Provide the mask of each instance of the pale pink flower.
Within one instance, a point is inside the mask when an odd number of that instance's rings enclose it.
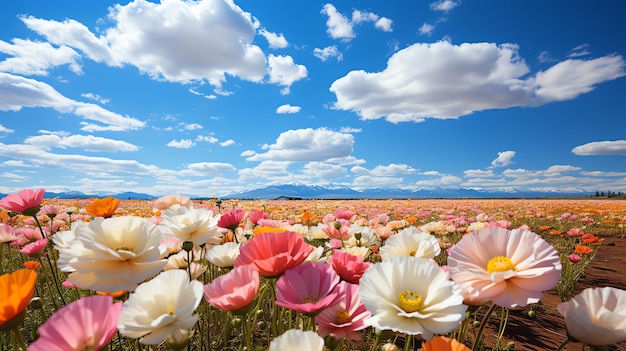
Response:
[[[337,287],[344,291],[343,297],[334,304],[322,310],[319,314],[315,316],[315,321],[318,326],[318,333],[323,337],[330,335],[338,339],[345,338],[348,340],[360,340],[362,336],[357,332],[367,327],[364,323],[365,318],[372,316],[363,305],[359,296],[359,285],[345,282],[340,282]]]
[[[359,281],[363,274],[372,264],[364,261],[363,257],[357,256],[341,250],[334,250],[328,261],[329,263],[335,271],[342,279],[351,283],[358,284]]]
[[[210,283],[205,285],[203,294],[206,301],[220,310],[233,312],[235,314],[239,314],[239,312],[246,312],[248,307],[254,300],[258,293],[260,282],[260,276],[257,270],[249,266],[239,266],[224,275],[219,276]]]
[[[11,226],[3,224],[0,224],[0,243],[10,243],[16,240],[17,238],[16,232],[14,228]]]
[[[160,210],[166,210],[173,205],[177,204],[186,207],[193,207],[193,203],[189,197],[181,195],[175,194],[168,194],[153,201],[153,207]]]
[[[342,292],[337,288],[337,284],[341,281],[339,275],[328,265],[324,263],[318,263],[306,262],[298,266],[288,270],[280,277],[276,283],[276,304],[307,315],[314,315],[323,309],[334,303],[342,296]]]
[[[112,297],[94,295],[77,300],[61,308],[56,312],[43,324],[38,329],[39,338],[29,346],[28,351],[68,351],[99,350],[105,347],[116,333],[117,329],[117,323],[123,304],[122,302],[113,303]]]
[[[350,225],[348,221],[343,220],[339,220],[334,222],[330,222],[321,227],[322,229],[327,236],[332,239],[346,240],[350,238],[351,234],[349,233]]]
[[[234,266],[248,265],[258,270],[261,276],[268,277],[277,277],[287,270],[299,265],[303,262],[313,250],[313,246],[307,244],[301,236],[295,232],[284,232],[280,233],[263,233],[253,237],[239,248],[240,253],[236,259]]]
[[[587,288],[577,295],[571,300],[557,305],[557,310],[565,319],[568,334],[572,337],[580,342],[591,345],[611,345],[622,341],[626,341],[626,291],[611,287],[605,287],[601,288]]]
[[[38,212],[45,193],[45,189],[32,190],[30,189],[24,189],[15,194],[10,194],[1,199],[0,200],[0,207],[10,211],[22,213],[29,212],[25,214],[34,216]]]
[[[496,227],[478,230],[466,235],[450,250],[448,260],[448,268],[452,279],[461,286],[466,303],[476,305],[483,304],[491,300],[496,305],[509,308],[520,307],[540,301],[544,291],[554,288],[560,279],[562,267],[557,250],[538,235],[530,231],[517,229],[510,231],[506,229]]]
[[[48,239],[41,239],[30,243],[26,245],[21,249],[19,251],[22,253],[29,255],[35,255],[39,253],[45,248],[48,243]]]

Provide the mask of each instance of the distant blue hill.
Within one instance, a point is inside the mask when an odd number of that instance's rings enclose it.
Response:
[[[557,197],[578,197],[593,196],[592,193],[582,191],[572,192],[545,192],[523,191],[504,192],[500,191],[481,191],[465,188],[427,188],[416,190],[408,190],[393,188],[387,189],[379,188],[365,189],[360,191],[345,187],[329,188],[318,186],[310,186],[299,184],[287,184],[266,187],[222,197],[222,199],[276,199],[280,198],[289,199],[397,199],[420,198],[534,198]]]
[[[499,191],[482,191],[466,188],[425,188],[414,191],[394,188],[376,188],[361,190],[357,190],[345,187],[333,187],[309,186],[297,183],[271,186],[219,197],[224,200],[231,199],[247,200],[256,199],[268,200],[279,199],[321,199],[409,199],[424,198],[435,199],[440,198],[444,199],[463,198],[546,198],[569,197],[593,197],[595,193],[580,190],[575,192],[550,192],[516,191],[507,192]],[[112,193],[95,192],[87,194],[76,191],[64,191],[62,192],[45,192],[45,198],[76,199],[103,198],[109,196],[122,200],[152,200],[160,197],[141,193],[132,192]],[[8,194],[0,194],[0,198],[4,197]],[[200,199],[200,197],[191,197],[195,199]],[[211,200],[216,196],[210,196]]]

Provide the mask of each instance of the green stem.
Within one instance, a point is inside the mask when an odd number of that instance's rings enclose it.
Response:
[[[413,335],[408,334],[405,339],[404,351],[409,351],[411,348],[412,343],[413,339]]]
[[[476,351],[478,346],[479,345],[483,335],[484,329],[489,319],[496,307],[496,305],[492,303],[481,322],[476,338],[472,347],[472,351]]]
[[[497,340],[498,344],[501,340],[505,331],[508,320],[509,311],[506,307],[502,307],[502,314],[500,323],[498,336]]]
[[[19,326],[14,326],[16,327],[12,329],[12,333],[14,337],[13,339],[16,345],[16,350],[19,351],[25,351],[27,350],[27,346],[23,336],[19,328]]]
[[[0,243],[0,275],[4,274],[3,254],[4,248],[4,243]]]

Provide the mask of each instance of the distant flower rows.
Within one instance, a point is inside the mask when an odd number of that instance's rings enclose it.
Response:
[[[562,343],[579,342],[600,350],[626,340],[626,291],[611,287],[591,288],[576,294],[573,288],[602,242],[602,235],[624,235],[626,203],[615,201],[559,201],[519,200],[513,203],[501,200],[221,201],[195,201],[175,193],[152,201],[123,201],[113,198],[78,200],[43,199],[44,190],[24,190],[0,199],[0,344],[13,345],[13,350],[136,350],[147,344],[159,350],[346,350],[409,349],[418,344],[424,350],[485,350],[484,327],[497,308],[514,310],[538,304],[546,291],[556,290],[563,302],[556,307],[569,334]]]

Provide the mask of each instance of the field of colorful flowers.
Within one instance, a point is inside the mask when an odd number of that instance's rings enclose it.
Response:
[[[26,190],[0,199],[0,351],[19,350],[486,350],[579,350],[583,344],[595,350],[626,350],[626,286],[624,252],[626,241],[626,200],[595,199],[534,199],[286,200],[282,201],[194,200],[178,195],[168,195],[153,201],[108,198],[63,200],[43,198],[43,190]]]

